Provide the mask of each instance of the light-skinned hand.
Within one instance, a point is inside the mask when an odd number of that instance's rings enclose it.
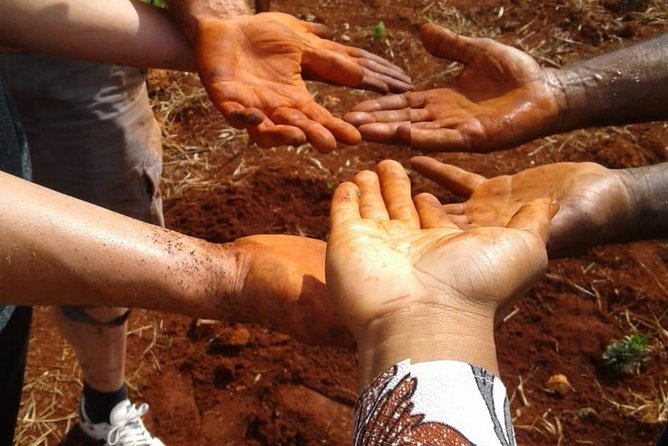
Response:
[[[211,18],[199,21],[195,42],[196,60],[200,77],[210,97],[233,127],[248,129],[253,141],[264,148],[286,144],[295,146],[308,142],[321,152],[328,152],[337,148],[337,143],[353,145],[360,141],[360,135],[356,128],[331,114],[328,110],[318,104],[307,89],[303,79],[313,79],[347,87],[362,88],[382,92],[402,92],[411,88],[410,78],[398,67],[380,57],[363,50],[339,44],[321,37],[328,35],[329,31],[324,25],[301,21],[290,15],[270,12],[253,15],[243,15],[225,19]]]
[[[519,50],[490,39],[461,36],[434,24],[427,24],[421,28],[421,38],[425,49],[436,57],[461,63],[464,67],[457,75],[447,80],[442,88],[382,97],[366,101],[356,107],[343,118],[358,127],[364,139],[377,142],[410,144],[411,148],[427,152],[467,151],[484,153],[513,147],[555,130],[560,108],[561,90],[553,71],[542,67],[529,55]]]
[[[608,169],[595,163],[556,163],[525,170],[513,175],[506,175],[489,178],[422,156],[411,159],[411,167],[417,172],[434,181],[449,191],[466,199],[463,203],[444,204],[443,211],[448,214],[449,219],[463,229],[494,226],[504,227],[519,209],[536,198],[547,196],[559,204],[559,210],[552,220],[548,250],[551,257],[576,253],[607,240],[613,239],[632,227],[634,211],[634,199],[622,178],[622,171]]]
[[[237,291],[232,299],[227,301],[222,313],[226,319],[257,323],[291,335],[302,342],[315,345],[350,347],[353,343],[348,331],[343,323],[334,312],[327,298],[327,292],[324,280],[325,241],[303,237],[284,235],[253,235],[236,240],[234,244],[240,253],[239,268]]]
[[[327,249],[326,268],[327,285],[331,302],[358,342],[362,383],[392,364],[410,356],[414,362],[437,359],[452,359],[466,361],[497,372],[493,333],[495,318],[501,316],[543,273],[547,263],[546,244],[553,210],[549,199],[535,200],[520,209],[504,227],[490,227],[462,230],[454,224],[433,195],[421,194],[412,199],[410,181],[402,166],[394,161],[382,161],[374,172],[364,171],[357,174],[352,182],[343,183],[336,190],[332,202],[331,219],[332,227]]]

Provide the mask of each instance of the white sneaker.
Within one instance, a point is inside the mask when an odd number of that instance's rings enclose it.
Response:
[[[80,408],[80,419],[79,424],[83,432],[93,439],[99,441],[104,445],[113,446],[165,446],[161,440],[152,436],[145,427],[141,418],[149,410],[149,405],[144,403],[137,407],[127,399],[118,403],[112,410],[110,416],[111,424],[104,422],[95,424],[91,422],[86,414],[84,406],[84,401],[82,398]]]

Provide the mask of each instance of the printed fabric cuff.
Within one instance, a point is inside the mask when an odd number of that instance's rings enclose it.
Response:
[[[506,389],[499,378],[483,369],[462,362],[452,361],[436,361],[413,364],[407,359],[393,366],[380,375],[360,396],[355,416],[354,446],[397,445],[471,446],[475,445],[496,446],[516,446]]]

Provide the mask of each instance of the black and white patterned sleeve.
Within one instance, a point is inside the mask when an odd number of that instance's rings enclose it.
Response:
[[[437,361],[412,364],[410,360],[405,360],[391,367],[378,377],[360,396],[355,416],[355,427],[353,444],[357,446],[418,445],[443,446],[516,446],[510,415],[509,404],[505,387],[499,378],[478,367],[455,361]]]

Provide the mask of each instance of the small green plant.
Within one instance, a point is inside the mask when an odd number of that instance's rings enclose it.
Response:
[[[379,21],[372,29],[372,32],[374,39],[380,39],[384,37],[386,29],[385,25],[383,21]]]
[[[648,337],[639,335],[636,331],[631,334],[624,336],[621,340],[614,342],[607,346],[602,356],[604,367],[617,375],[622,376],[626,376],[640,373],[640,368],[645,361],[647,352],[646,345]]]

